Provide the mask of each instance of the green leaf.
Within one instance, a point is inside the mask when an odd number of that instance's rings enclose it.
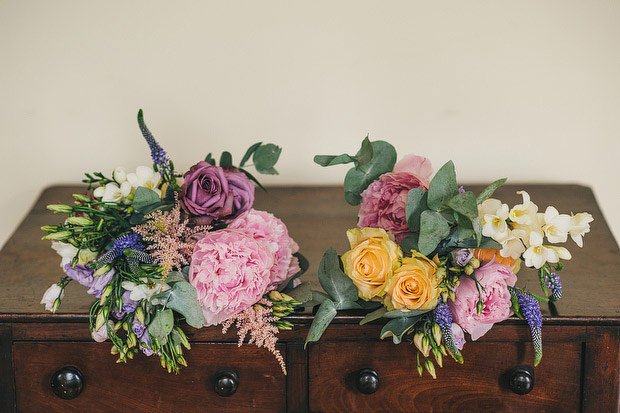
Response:
[[[364,168],[372,159],[374,154],[374,150],[371,142],[370,141],[368,136],[366,136],[362,143],[361,147],[357,155],[356,167],[360,168]]]
[[[254,166],[259,173],[264,174],[278,174],[274,167],[278,160],[282,150],[279,146],[272,144],[266,144],[264,145],[260,145],[255,151],[253,155]]]
[[[379,178],[382,174],[392,171],[397,157],[396,151],[392,145],[384,141],[375,141],[371,142],[373,153],[372,159],[362,167],[354,167],[347,172],[344,182],[345,196],[345,200],[352,205],[358,205],[361,200],[360,194],[374,181]],[[359,159],[360,153],[355,156]]]
[[[212,165],[216,165],[216,162],[214,158],[213,158],[211,153],[208,153],[205,158],[205,162],[206,162]]]
[[[398,345],[402,340],[402,337],[407,333],[413,329],[416,323],[421,316],[416,317],[402,317],[393,319],[388,322],[383,328],[381,332],[380,337],[382,339],[392,336],[393,342]]]
[[[175,271],[170,271],[166,277],[165,282],[168,284],[175,283],[181,281],[187,282],[187,275],[181,272]]]
[[[413,188],[408,193],[406,205],[406,218],[408,226],[411,231],[419,231],[420,227],[420,216],[423,211],[428,210],[427,201],[427,191],[421,188]]]
[[[186,281],[177,281],[173,286],[169,293],[169,297],[166,306],[185,317],[187,324],[195,328],[201,328],[205,322],[203,313],[200,305],[197,300],[197,292],[194,286],[193,286]]]
[[[476,198],[473,192],[468,191],[463,193],[459,193],[445,202],[446,206],[470,219],[474,218],[478,216],[478,210],[476,202]]]
[[[325,299],[321,304],[310,327],[304,346],[304,349],[309,342],[315,342],[319,340],[326,329],[332,321],[337,313],[335,305],[331,300]]]
[[[404,253],[408,256],[410,256],[412,250],[418,251],[418,246],[419,234],[413,234],[409,235],[401,241],[401,248],[403,252]]]
[[[496,241],[491,238],[483,236],[481,239],[481,241],[477,246],[477,248],[482,249],[502,249],[502,245]]]
[[[331,248],[325,252],[318,269],[318,276],[320,284],[331,298],[337,309],[342,309],[346,302],[355,302],[358,298],[358,291],[352,280],[340,269],[340,260],[334,248]]]
[[[233,166],[232,161],[232,156],[229,152],[225,151],[221,154],[220,161],[220,167],[227,168],[229,168]]]
[[[440,241],[447,237],[450,233],[450,226],[442,215],[434,211],[426,210],[421,215],[421,224],[418,244],[419,252],[425,255],[429,255],[436,248]]]
[[[147,210],[151,209],[155,206],[159,206],[162,204],[160,198],[156,192],[150,189],[143,187],[138,187],[136,190],[133,201],[132,206],[135,210],[141,213],[145,214]]]
[[[355,158],[347,154],[342,154],[340,155],[316,155],[313,160],[317,164],[324,167],[355,162],[356,160]]]
[[[431,310],[417,310],[403,311],[399,309],[395,310],[393,310],[388,312],[383,315],[383,317],[388,318],[398,318],[405,317],[403,318],[417,317],[430,311]]]
[[[383,315],[387,313],[387,309],[383,306],[376,310],[369,313],[361,320],[359,324],[363,325],[381,318],[383,317]]]
[[[168,334],[171,332],[174,325],[174,318],[173,313],[171,309],[167,309],[162,311],[158,311],[148,326],[148,331],[150,335],[154,337],[161,343],[165,343],[167,339]]]
[[[258,142],[249,147],[242,159],[239,166],[243,167],[248,160],[249,160],[252,155],[258,148],[262,143],[263,142]]]
[[[472,228],[474,232],[476,241],[477,241],[477,247],[480,248],[482,239],[483,238],[482,231],[482,223],[480,219],[480,217],[476,217],[471,220],[472,226]],[[501,247],[501,245],[499,249],[503,248]]]
[[[456,181],[456,175],[454,165],[452,161],[449,161],[439,169],[431,181],[428,192],[427,203],[429,208],[433,210],[438,211],[442,204],[457,194],[458,194],[458,189]]]
[[[480,204],[492,196],[495,190],[501,186],[506,182],[507,178],[504,178],[497,180],[485,188],[478,196],[476,200],[478,205],[479,204]]]
[[[297,301],[304,303],[308,302],[312,300],[313,294],[310,283],[302,282],[301,284],[286,293]]]

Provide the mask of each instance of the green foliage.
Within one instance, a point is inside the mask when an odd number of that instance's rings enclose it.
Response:
[[[319,165],[324,167],[350,163],[356,161],[356,157],[346,154],[342,154],[340,155],[316,155],[313,160]]]
[[[380,338],[384,339],[391,336],[395,344],[399,344],[402,340],[402,337],[407,333],[413,330],[417,321],[421,316],[415,317],[401,317],[390,320],[383,328],[380,334]]]
[[[361,200],[360,194],[374,181],[379,178],[382,174],[392,171],[396,161],[397,155],[396,151],[392,145],[384,141],[373,141],[371,144],[373,152],[372,159],[362,166],[352,168],[347,173],[344,180],[345,200],[352,205],[358,205]],[[361,155],[358,151],[357,158]]]
[[[427,203],[429,208],[438,212],[442,204],[459,193],[456,181],[456,175],[454,165],[452,161],[449,161],[439,169],[431,181],[429,186]]]
[[[483,190],[478,196],[476,200],[478,205],[479,204],[480,204],[492,196],[495,190],[501,186],[506,182],[507,178],[503,178],[498,180],[497,180],[492,183]]]
[[[187,324],[195,328],[201,328],[204,324],[204,316],[201,308],[197,300],[197,293],[195,287],[184,280],[178,280],[168,280],[169,283],[174,282],[171,289],[159,295],[158,298],[166,299],[166,306],[185,317]]]
[[[421,221],[419,238],[418,243],[419,252],[427,256],[433,252],[439,243],[450,234],[450,226],[444,217],[440,214],[434,211],[427,210],[422,212],[420,220]]]
[[[148,331],[151,336],[157,339],[160,344],[166,343],[168,335],[171,332],[174,325],[174,318],[173,313],[171,309],[157,311],[154,318],[153,318],[148,326]]]
[[[134,199],[132,205],[133,208],[140,213],[145,214],[154,210],[162,205],[161,199],[156,192],[150,189],[143,187],[138,187],[135,192]]]
[[[340,260],[335,250],[331,247],[324,255],[319,266],[318,273],[319,281],[324,290],[331,298],[336,309],[355,308],[355,302],[358,298],[358,291],[351,279],[340,269]]]
[[[239,166],[241,167],[245,166],[245,164],[250,158],[255,151],[261,146],[262,142],[258,142],[249,147],[242,159]]]
[[[465,191],[467,192],[457,194],[453,197],[444,203],[444,205],[450,208],[454,211],[470,219],[474,218],[478,216],[478,210],[475,195],[470,191]]]
[[[413,188],[408,193],[406,207],[406,218],[410,231],[419,231],[420,227],[420,217],[423,211],[428,210],[427,201],[427,191],[421,188]]]
[[[369,313],[361,320],[359,324],[363,325],[381,318],[389,311],[386,310],[388,309],[383,306],[382,306],[376,310]]]
[[[279,174],[274,167],[278,160],[282,150],[279,146],[272,144],[267,144],[265,145],[261,145],[254,150],[253,157],[254,166],[259,173],[264,174],[269,174],[274,175]]]
[[[306,282],[302,282],[301,284],[285,293],[297,301],[301,303],[305,303],[311,301],[313,297],[312,289],[310,284]]]
[[[225,151],[221,154],[220,161],[220,166],[224,168],[228,168],[233,167],[232,158],[232,154],[231,156],[230,152]]]
[[[308,335],[307,335],[304,347],[306,347],[309,342],[314,342],[318,341],[335,316],[337,312],[334,302],[329,299],[325,299],[321,304],[310,327]]]

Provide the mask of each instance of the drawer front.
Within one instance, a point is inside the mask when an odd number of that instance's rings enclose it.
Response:
[[[449,356],[444,358],[444,368],[436,367],[437,379],[433,380],[425,370],[422,378],[417,374],[416,348],[406,343],[395,345],[391,342],[333,342],[318,343],[310,348],[309,390],[311,411],[370,411],[520,411],[577,411],[580,407],[582,342],[550,342],[545,344],[543,361],[535,369],[535,386],[529,394],[517,395],[509,389],[507,372],[514,367],[533,362],[533,353],[530,342],[489,342],[467,343],[463,353],[466,362],[461,366]],[[375,370],[379,379],[378,389],[372,394],[362,394],[355,385],[359,371],[368,368]]]
[[[285,377],[272,354],[253,345],[245,345],[239,348],[233,343],[195,343],[185,354],[189,367],[182,369],[178,375],[167,373],[160,365],[157,356],[148,357],[138,354],[126,364],[115,364],[115,358],[109,352],[111,345],[95,343],[39,343],[17,342],[13,344],[17,410],[28,412],[53,411],[143,411],[147,412],[212,411],[284,411],[286,404],[285,396],[286,384]],[[50,382],[52,374],[64,366],[74,366],[83,374],[84,384],[81,394],[71,400],[63,400],[52,392]],[[214,390],[216,373],[228,369],[236,371],[239,380],[236,392],[228,397],[219,396]],[[285,355],[285,345],[279,345],[279,350]]]

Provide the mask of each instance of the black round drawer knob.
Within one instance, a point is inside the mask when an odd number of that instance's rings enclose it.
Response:
[[[364,368],[358,372],[356,384],[357,388],[361,393],[366,394],[373,394],[378,390],[379,386],[379,377],[377,373],[374,369]]]
[[[82,373],[76,367],[66,366],[56,371],[51,378],[51,389],[55,395],[63,399],[73,399],[79,396],[83,389],[84,385],[84,381]]]
[[[511,390],[515,393],[520,395],[524,395],[532,391],[535,383],[534,369],[531,366],[525,365],[523,366],[517,366],[510,370],[509,375],[509,385]]]
[[[226,397],[232,396],[237,390],[239,383],[239,377],[236,371],[230,370],[224,370],[217,373],[215,379],[215,391],[219,396]]]

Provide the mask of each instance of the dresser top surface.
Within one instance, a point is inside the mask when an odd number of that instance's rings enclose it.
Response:
[[[594,217],[590,233],[584,237],[584,247],[580,248],[569,239],[566,245],[573,257],[561,273],[563,299],[555,304],[541,304],[545,317],[560,318],[600,318],[607,321],[620,320],[620,250],[606,223],[590,188],[576,185],[544,185],[522,184],[503,186],[494,196],[511,205],[520,203],[520,196],[516,194],[517,190],[525,189],[543,212],[547,205],[554,205],[561,213],[588,212]],[[84,186],[54,186],[44,190],[32,209],[0,252],[0,321],[13,318],[18,315],[35,320],[51,317],[39,303],[45,290],[61,278],[60,258],[50,247],[50,241],[41,241],[41,226],[61,222],[62,216],[53,214],[44,207],[48,204],[72,202],[71,194],[83,191]],[[320,289],[317,274],[318,263],[326,249],[333,247],[342,255],[348,248],[346,230],[355,226],[358,208],[346,204],[341,187],[271,187],[268,193],[257,191],[255,208],[271,212],[282,220],[288,227],[290,234],[300,246],[300,251],[310,261],[310,268],[301,278],[311,283],[314,289]],[[54,317],[58,320],[85,317],[93,300],[78,283],[70,283],[61,307]],[[536,271],[523,266],[516,286],[526,287],[539,295],[540,289]],[[479,184],[466,186],[477,194],[482,188]]]

